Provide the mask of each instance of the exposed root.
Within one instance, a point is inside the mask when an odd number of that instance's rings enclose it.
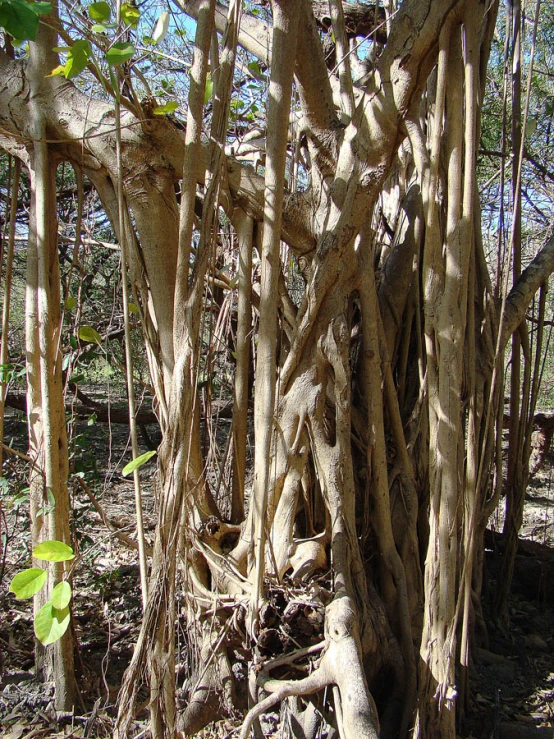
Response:
[[[245,718],[240,735],[240,739],[247,739],[254,720],[258,718],[267,711],[274,705],[285,698],[292,696],[303,696],[312,694],[325,687],[330,681],[326,678],[325,671],[320,667],[316,671],[306,678],[300,680],[282,681],[271,681],[272,684],[280,684],[275,686],[275,692],[272,693],[250,710]]]
[[[326,610],[326,637],[324,642],[317,645],[317,649],[325,650],[319,665],[311,675],[299,680],[273,680],[266,675],[269,670],[297,659],[315,651],[313,647],[307,650],[300,650],[287,657],[272,661],[259,673],[258,683],[268,695],[247,713],[240,735],[241,739],[246,739],[254,721],[278,702],[288,697],[310,695],[330,685],[337,686],[341,718],[342,730],[341,735],[346,739],[377,739],[379,726],[376,709],[367,687],[360,656],[354,609],[349,597],[336,597]]]

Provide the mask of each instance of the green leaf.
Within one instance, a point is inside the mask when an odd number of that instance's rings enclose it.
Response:
[[[112,66],[117,66],[131,59],[135,52],[135,48],[132,43],[124,42],[118,42],[113,44],[106,54],[106,61]]]
[[[22,600],[32,598],[43,586],[47,579],[47,572],[41,568],[29,568],[15,575],[10,584],[9,591],[14,593],[17,599]]]
[[[65,309],[68,310],[72,310],[77,305],[77,301],[75,297],[71,295],[70,295],[66,298],[65,303]]]
[[[63,610],[68,606],[72,595],[72,590],[70,585],[67,581],[62,581],[55,586],[52,592],[51,599],[52,606],[57,610]]]
[[[52,70],[46,77],[64,76],[69,80],[79,75],[86,67],[88,63],[92,52],[90,44],[87,40],[78,40],[68,49],[61,48],[60,51],[67,52],[67,60],[65,65],[60,65]]]
[[[24,505],[28,505],[29,499],[28,488],[18,494],[12,499],[11,508],[17,509]]]
[[[155,44],[160,44],[163,40],[168,30],[170,17],[168,11],[163,11],[160,15],[155,27],[154,31],[152,35],[152,42]]]
[[[26,40],[35,40],[39,22],[38,14],[33,9],[32,5],[22,0],[3,0],[0,4],[0,26],[15,39],[20,42]]]
[[[151,450],[137,457],[130,462],[124,467],[122,472],[123,476],[127,476],[143,465],[152,457],[158,453],[154,450]]]
[[[66,70],[65,65],[59,65],[53,69],[46,77],[51,78],[57,76],[64,76],[65,78]]]
[[[34,629],[36,637],[42,644],[46,646],[53,643],[62,637],[69,625],[70,617],[70,612],[68,607],[61,609],[56,609],[50,600],[37,613],[34,620]]]
[[[136,7],[130,3],[126,3],[121,6],[121,18],[124,23],[129,26],[135,27],[138,23],[140,18],[140,10]]]
[[[13,375],[14,365],[10,363],[5,364],[0,364],[0,381],[3,382],[8,383]]]
[[[263,81],[267,80],[267,76],[263,72],[258,63],[259,62],[253,61],[248,64],[247,67],[248,69],[256,79]]]
[[[139,309],[137,305],[131,302],[128,304],[129,312],[135,314],[139,314]]]
[[[98,332],[93,328],[89,326],[83,326],[79,328],[78,336],[80,340],[84,342],[93,343],[100,345],[102,340]]]
[[[105,33],[107,29],[105,25],[103,24],[94,24],[92,27],[92,31],[95,33]]]
[[[38,15],[45,15],[49,14],[52,10],[52,2],[35,2],[31,4],[31,9]]]
[[[88,8],[88,12],[91,19],[96,22],[100,23],[109,22],[111,15],[111,11],[110,7],[107,2],[101,1],[92,3]]]
[[[86,40],[77,40],[74,44],[68,54],[68,58],[65,66],[66,70],[65,75],[67,79],[71,79],[79,75],[86,67],[89,61],[91,50],[90,43]]]
[[[164,115],[173,113],[178,107],[179,103],[175,101],[171,101],[163,105],[157,107],[152,111],[156,115]]]
[[[527,121],[525,129],[525,137],[532,137],[537,129],[537,117],[530,116]]]
[[[209,100],[210,100],[213,94],[213,82],[210,74],[207,75],[206,84],[204,98],[204,104],[207,104]]]
[[[57,562],[72,560],[75,556],[72,548],[68,545],[60,541],[54,540],[39,543],[33,550],[33,557],[46,561]]]

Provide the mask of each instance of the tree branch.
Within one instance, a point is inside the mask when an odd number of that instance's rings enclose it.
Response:
[[[306,127],[310,130],[332,129],[337,127],[338,119],[335,110],[329,77],[325,62],[322,45],[319,37],[313,12],[310,3],[303,0],[302,5],[300,19],[298,48],[297,52],[295,73]]]
[[[554,270],[554,233],[521,275],[507,297],[502,332],[500,348],[504,350],[509,339],[525,317],[525,313],[535,293],[548,278]]]
[[[242,14],[238,41],[239,45],[259,59],[267,66],[271,57],[271,39],[270,26],[260,19],[245,12]],[[188,15],[197,21],[201,0],[174,0],[178,7]],[[228,9],[220,3],[216,3],[215,14],[215,25],[218,32],[223,33],[225,29]]]

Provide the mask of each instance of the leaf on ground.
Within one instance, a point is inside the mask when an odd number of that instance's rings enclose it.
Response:
[[[23,736],[24,732],[30,728],[28,723],[17,722],[14,726],[12,726],[11,730],[8,734],[4,735],[4,739],[19,739]]]

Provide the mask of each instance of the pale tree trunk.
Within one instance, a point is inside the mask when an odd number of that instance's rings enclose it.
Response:
[[[515,285],[521,274],[521,192],[519,179],[521,164],[520,152],[522,135],[521,128],[521,43],[522,21],[520,0],[513,0],[508,4],[511,24],[510,37],[512,69],[511,80],[512,92],[511,129],[512,147],[512,220],[510,246],[512,250],[512,262],[513,281]],[[518,517],[516,499],[520,496],[521,484],[521,453],[522,449],[521,438],[520,408],[521,392],[521,342],[520,335],[517,330],[512,337],[510,388],[510,419],[506,501],[507,511],[505,533],[514,526]],[[500,597],[499,608],[505,617],[507,612],[507,593],[504,588],[504,594]]]
[[[204,278],[209,267],[214,225],[218,203],[221,172],[221,153],[229,107],[238,20],[236,4],[231,4],[225,38],[225,54],[214,94],[219,103],[212,120],[212,134],[215,145],[206,178],[206,192],[196,258],[189,283],[189,260],[194,212],[194,198],[201,129],[195,122],[202,109],[214,10],[214,1],[204,3],[197,33],[196,57],[193,64],[187,137],[185,162],[190,162],[192,166],[184,175],[188,184],[182,204],[175,298],[174,343],[175,364],[169,394],[168,428],[160,454],[162,494],[147,601],[140,635],[131,664],[126,673],[120,696],[120,708],[116,732],[118,736],[125,736],[131,719],[143,662],[148,654],[150,684],[152,700],[152,732],[155,739],[175,735],[175,600],[176,554],[182,544],[184,522],[197,522],[205,505],[203,474],[197,448],[199,436],[196,387]]]
[[[438,96],[444,94],[446,78],[446,146],[448,205],[443,247],[437,236],[431,235],[429,260],[426,267],[431,288],[425,298],[425,333],[427,352],[426,360],[429,413],[430,532],[425,572],[425,606],[421,653],[420,698],[416,728],[416,736],[454,738],[456,734],[454,705],[457,695],[455,669],[458,621],[459,617],[458,571],[463,559],[458,549],[458,534],[461,523],[460,503],[463,499],[462,470],[466,451],[462,429],[463,367],[467,326],[470,268],[474,246],[473,230],[475,133],[477,129],[475,101],[478,87],[476,68],[478,30],[481,26],[481,10],[475,3],[471,13],[466,12],[463,25],[455,24],[441,45],[445,62],[439,68],[435,111],[436,141],[431,160],[438,154],[438,135],[442,124],[442,102]],[[476,473],[469,468],[465,495],[472,506],[476,493]],[[428,202],[428,224],[432,225],[431,234],[437,233],[433,215],[434,197]],[[476,422],[473,415],[470,419],[470,433]],[[462,55],[462,33],[464,38],[464,59]],[[465,110],[465,118],[458,116],[460,110]],[[436,177],[436,167],[430,176]],[[466,462],[471,464],[471,453]]]
[[[155,739],[174,736],[175,731],[175,676],[174,672],[175,596],[176,556],[181,536],[180,529],[185,482],[190,496],[202,478],[201,470],[192,469],[191,448],[185,439],[187,431],[193,429],[194,403],[196,398],[195,381],[201,290],[197,280],[191,297],[189,290],[189,260],[194,218],[194,202],[196,183],[196,160],[200,152],[201,118],[215,1],[207,0],[201,6],[201,20],[198,25],[191,79],[185,148],[185,167],[181,208],[175,299],[174,345],[172,350],[175,360],[167,397],[169,411],[164,446],[160,452],[162,495],[146,604],[140,633],[130,665],[125,674],[119,698],[119,708],[116,736],[126,737],[133,713],[143,665],[148,663],[152,704],[151,728]],[[202,282],[207,265],[208,244],[204,245],[199,278]]]
[[[272,70],[269,93],[267,151],[263,232],[261,251],[261,267],[259,341],[257,356],[254,419],[255,447],[254,472],[255,476],[251,506],[252,538],[253,544],[251,568],[253,573],[250,632],[255,636],[264,587],[266,528],[266,510],[271,501],[268,492],[270,477],[270,449],[274,431],[273,425],[275,402],[278,289],[280,265],[281,214],[283,209],[285,169],[291,94],[298,30],[299,5],[293,0],[276,0],[273,4],[273,43]]]
[[[31,101],[29,107],[33,144],[30,162],[31,186],[31,204],[28,272],[27,277],[27,348],[30,425],[32,429],[31,448],[38,461],[38,468],[31,473],[33,547],[44,539],[57,540],[70,544],[68,488],[68,452],[61,368],[60,333],[61,329],[60,282],[57,239],[55,161],[45,140],[46,130],[38,99],[43,90],[45,75],[56,58],[52,51],[57,35],[50,30],[41,29],[36,43],[31,46],[29,72],[31,84]],[[55,702],[57,710],[71,710],[74,704],[75,688],[72,629],[68,629],[62,638],[46,649],[37,643],[38,661],[45,679],[53,679],[55,684]],[[35,612],[63,576],[67,563],[50,564],[47,596],[36,596]],[[54,506],[49,506],[48,493],[53,496]],[[51,512],[39,514],[40,507]]]

